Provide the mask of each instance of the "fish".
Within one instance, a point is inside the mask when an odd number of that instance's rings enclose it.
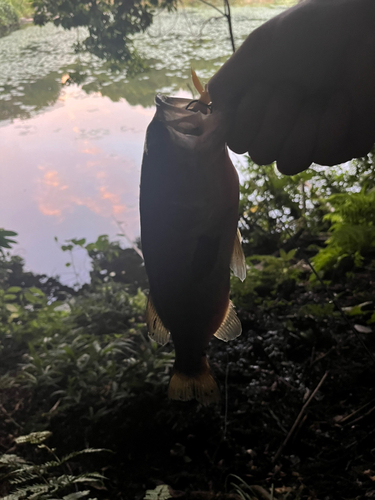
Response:
[[[184,98],[156,95],[156,114],[147,128],[141,172],[140,199],[141,241],[145,265],[149,281],[149,294],[146,312],[146,321],[150,338],[163,345],[172,338],[175,350],[175,361],[168,391],[169,399],[184,401],[195,399],[204,405],[220,401],[220,393],[208,363],[206,352],[209,342],[213,336],[225,341],[233,339],[241,334],[241,325],[230,299],[230,268],[242,281],[246,275],[246,266],[238,226],[239,184],[238,175],[230,159],[225,142],[225,129],[220,114],[210,113],[208,90],[194,82],[200,93],[200,99],[196,102]]]

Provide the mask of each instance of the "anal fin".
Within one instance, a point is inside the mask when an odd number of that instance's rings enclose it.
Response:
[[[165,345],[169,341],[170,335],[169,331],[166,329],[158,315],[152,300],[151,295],[149,295],[146,310],[146,322],[148,329],[148,334],[150,338],[161,345]]]
[[[241,244],[241,235],[239,229],[237,229],[237,233],[235,238],[233,250],[231,259],[230,266],[235,276],[239,278],[242,281],[244,281],[246,277],[246,263],[245,258]]]
[[[232,302],[229,302],[227,311],[224,319],[221,325],[214,335],[219,339],[226,342],[235,338],[242,334],[242,326],[240,321],[238,318],[233,306]]]

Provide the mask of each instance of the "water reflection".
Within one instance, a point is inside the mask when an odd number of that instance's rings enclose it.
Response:
[[[93,242],[99,234],[109,233],[113,238],[119,229],[113,219],[125,221],[125,232],[134,240],[139,234],[138,197],[139,173],[145,130],[153,114],[153,108],[132,107],[125,101],[114,103],[99,94],[88,95],[77,86],[73,85],[62,90],[58,101],[48,112],[26,120],[17,120],[0,130],[2,156],[0,175],[0,210],[2,214],[1,226],[15,229],[19,234],[19,241],[30,268],[39,272],[62,273],[68,282],[71,276],[65,272],[66,255],[60,252],[53,239],[55,235],[61,240],[73,237],[84,237]],[[86,270],[82,275],[82,280],[87,278],[89,270],[85,262]]]
[[[137,37],[136,46],[149,65],[149,71],[129,79],[124,71],[111,71],[110,65],[89,54],[76,55],[73,44],[87,35],[84,28],[70,31],[66,31],[51,24],[41,27],[31,26],[0,39],[0,120],[16,118],[27,118],[40,110],[53,104],[58,98],[61,88],[61,76],[68,72],[72,83],[80,84],[86,93],[98,92],[116,102],[123,98],[132,105],[152,106],[155,92],[174,93],[181,88],[189,92],[190,66],[195,68],[200,77],[208,79],[231,54],[226,21],[222,19],[218,19],[213,10],[199,9],[195,10],[181,9],[175,14],[162,13],[156,17],[153,26],[145,33]],[[282,7],[269,8],[242,7],[233,9],[233,20],[235,36],[237,45],[257,26],[283,9]]]
[[[58,236],[60,241],[74,237],[83,237],[93,242],[100,233],[115,236],[119,229],[115,220],[123,221],[126,234],[134,240],[139,234],[138,197],[139,175],[145,130],[153,115],[153,104],[155,91],[191,96],[189,72],[192,65],[203,79],[211,76],[228,56],[231,50],[225,22],[212,17],[212,11],[181,11],[176,15],[159,15],[148,33],[138,37],[137,44],[139,51],[147,56],[150,70],[131,79],[122,71],[110,72],[107,64],[88,54],[75,55],[73,45],[79,35],[82,40],[84,30],[66,32],[52,25],[41,28],[32,26],[0,39],[0,146],[1,150],[0,197],[1,226],[19,232],[17,252],[23,254],[30,269],[36,272],[61,275],[64,282],[71,283],[73,278],[65,267],[66,258],[54,241],[53,236]],[[281,10],[243,8],[234,10],[234,24],[237,44],[256,26]],[[89,265],[77,254],[76,267],[82,269],[81,281],[88,279]]]

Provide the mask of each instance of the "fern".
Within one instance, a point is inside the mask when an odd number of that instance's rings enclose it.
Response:
[[[357,193],[336,194],[330,197],[327,201],[331,206],[333,211],[325,215],[324,219],[331,222],[331,235],[326,242],[326,248],[320,250],[313,260],[314,265],[317,271],[326,270],[337,266],[344,257],[349,256],[354,259],[354,265],[361,265],[364,254],[375,249],[375,191],[367,193],[363,192]]]
[[[171,498],[172,498],[172,496],[170,492],[169,486],[165,484],[161,484],[163,485],[159,485],[153,490],[147,490],[145,496],[144,495],[144,500],[167,500]]]
[[[32,433],[26,436],[21,436],[15,440],[17,444],[29,443],[47,451],[54,458],[38,465],[27,461],[15,454],[5,454],[0,457],[0,481],[9,483],[11,493],[7,495],[2,500],[77,500],[81,498],[87,498],[87,500],[97,500],[89,497],[91,491],[87,489],[79,491],[79,486],[100,483],[105,479],[99,472],[88,472],[74,475],[67,463],[71,460],[85,454],[96,453],[109,450],[93,449],[87,449],[73,452],[59,459],[49,447],[42,443],[52,434],[48,431]],[[60,470],[67,467],[68,474]]]
[[[39,432],[34,432],[24,436],[20,436],[14,440],[17,444],[28,443],[35,444],[39,444],[46,440],[46,439],[52,435],[53,434],[49,431],[43,431]]]
[[[247,267],[248,269],[246,278],[243,283],[238,283],[238,280],[232,279],[231,285],[232,297],[233,302],[239,307],[248,306],[251,296],[255,301],[260,288],[266,290],[265,295],[274,297],[277,289],[287,282],[298,280],[304,270],[301,262],[296,259],[296,249],[286,252],[281,248],[279,252],[279,257],[272,255],[253,255],[246,258]]]

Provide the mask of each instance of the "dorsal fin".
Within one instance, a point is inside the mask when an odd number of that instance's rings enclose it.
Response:
[[[221,325],[215,334],[214,334],[217,338],[226,342],[235,338],[241,335],[242,329],[241,323],[237,316],[232,303],[231,300],[228,305],[228,309],[227,310],[226,315]]]
[[[146,321],[148,329],[148,334],[151,339],[162,345],[168,343],[170,335],[169,331],[166,329],[158,315],[152,300],[151,295],[149,295],[146,310]]]
[[[246,263],[244,254],[242,249],[241,242],[241,235],[239,229],[237,229],[237,233],[235,238],[233,250],[231,259],[230,266],[235,276],[239,278],[242,281],[244,281],[246,277]]]

